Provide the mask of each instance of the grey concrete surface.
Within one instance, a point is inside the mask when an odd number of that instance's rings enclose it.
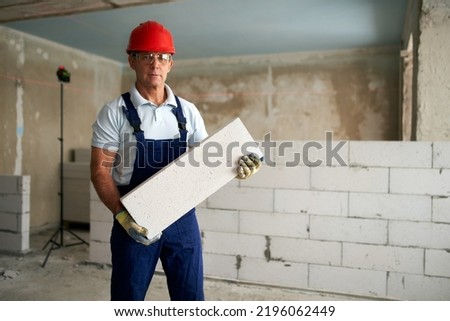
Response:
[[[42,267],[48,248],[44,250],[43,248],[56,229],[52,230],[44,230],[30,235],[30,252],[22,255],[0,254],[0,300],[5,301],[105,301],[109,300],[109,281],[111,270],[111,266],[88,263],[89,249],[87,245],[66,246],[53,251],[44,267]],[[276,287],[205,278],[205,295],[207,301],[329,301],[368,300],[365,298]],[[164,274],[157,274],[152,281],[146,300],[161,301],[169,300]],[[69,232],[63,232],[65,245],[73,244],[76,240]],[[72,230],[84,240],[89,240],[89,231],[82,230]]]

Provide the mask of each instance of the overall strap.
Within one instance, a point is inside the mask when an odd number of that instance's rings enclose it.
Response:
[[[124,100],[126,105],[126,108],[122,105],[123,111],[131,126],[132,126],[134,130],[133,134],[135,135],[137,140],[143,142],[144,140],[144,132],[140,129],[141,122],[136,109],[133,104],[130,98],[130,94],[131,93],[127,92],[121,95]]]
[[[173,109],[173,113],[174,113],[176,117],[178,122],[178,126],[180,133],[180,141],[183,143],[187,144],[187,135],[186,122],[187,122],[182,111],[181,104],[179,99],[175,94],[176,104],[177,102],[177,107]]]

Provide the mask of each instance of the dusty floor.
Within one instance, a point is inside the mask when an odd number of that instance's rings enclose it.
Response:
[[[105,301],[109,300],[109,281],[111,270],[111,266],[88,263],[89,249],[87,245],[80,245],[64,247],[53,251],[44,268],[42,265],[48,250],[43,248],[55,230],[46,230],[30,235],[30,252],[19,256],[0,254],[0,301],[7,301]],[[350,300],[362,300],[363,298],[297,290],[232,282],[206,278],[205,283],[205,295],[208,301],[322,301],[331,300],[337,301]],[[169,300],[167,292],[164,275],[158,274],[154,277],[146,300]],[[89,231],[80,229],[72,230],[84,240],[89,240]],[[73,244],[75,239],[68,232],[64,232],[65,244]]]

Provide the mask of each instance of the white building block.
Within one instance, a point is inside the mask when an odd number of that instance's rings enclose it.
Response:
[[[308,215],[296,214],[266,213],[262,212],[253,212],[241,211],[239,215],[239,232],[245,234],[254,234],[268,236],[279,236],[299,238],[308,238],[309,234],[309,219]]]
[[[238,234],[238,243],[236,249],[238,254],[243,257],[248,257],[264,259],[265,258],[266,244],[266,238],[263,236],[254,235]]]
[[[424,258],[424,250],[415,248],[397,247],[343,243],[343,266],[347,267],[360,268],[369,270],[401,272],[417,274],[423,274],[424,270],[423,266]]]
[[[203,245],[203,252],[206,253],[216,254],[223,255],[232,255],[230,256],[238,255],[238,247],[239,245],[238,234],[234,233],[228,233],[207,231],[203,231],[202,235]]]
[[[386,276],[387,272],[348,268],[317,265],[311,265],[310,267],[309,286],[314,289],[326,291],[359,295],[382,297],[386,297]]]
[[[247,258],[243,258],[241,264],[239,271],[239,279],[241,280],[266,284],[271,284],[291,287],[306,288],[308,279],[308,265],[304,264],[289,262],[273,261],[267,262],[261,259]],[[267,298],[275,301],[280,299],[273,296],[273,298]]]
[[[89,148],[80,148],[78,149],[74,149],[73,152],[73,156],[74,162],[90,162],[91,154],[91,149]]]
[[[304,166],[290,167],[271,167],[263,165],[260,171],[255,176],[250,179],[241,181],[241,186],[246,187],[273,188],[304,189],[310,189],[310,169]]]
[[[29,233],[30,229],[30,213],[16,213],[0,212],[0,230],[15,233]]]
[[[348,192],[331,192],[311,191],[275,189],[275,196],[274,211],[282,213],[297,213],[321,215],[348,216]]]
[[[349,198],[349,216],[352,217],[374,218],[385,219],[402,220],[423,221],[431,221],[431,212],[432,202],[430,196],[413,195],[391,194],[363,193],[350,193]]]
[[[450,170],[446,169],[441,170],[437,169],[414,169],[392,168],[390,176],[390,192],[393,193],[407,194],[428,195],[450,196]]]
[[[450,253],[446,250],[425,250],[425,275],[434,276],[445,277],[450,278]]]
[[[18,223],[18,232],[21,233],[25,233],[29,234],[30,230],[30,214],[29,212],[21,214],[17,217]]]
[[[450,142],[434,142],[433,145],[433,168],[450,168]]]
[[[342,248],[341,243],[337,242],[320,241],[304,239],[274,237],[270,239],[270,252],[272,260],[280,260],[293,262],[310,263],[329,265],[342,265]]]
[[[448,249],[450,244],[450,225],[438,223],[420,222],[391,221],[389,225],[389,244],[395,246],[411,246],[432,249]]]
[[[273,190],[271,189],[254,188],[246,187],[230,187],[226,186],[221,189],[209,197],[207,203],[209,208],[225,209],[254,211],[271,212],[273,211]]]
[[[12,175],[0,175],[0,194],[30,194],[30,182],[31,180],[29,175],[22,176]]]
[[[204,140],[199,146],[194,148],[163,169],[129,193],[120,199],[138,224],[146,227],[149,232],[149,239],[157,235],[184,214],[236,177],[237,162],[242,155],[251,152],[261,153],[256,146],[255,142],[242,123],[238,118],[218,132]],[[206,154],[211,154],[210,147],[223,151],[212,158],[205,159]],[[176,194],[176,203],[172,198]]]
[[[1,245],[0,249],[4,251],[13,252],[25,252],[29,250],[29,233],[16,233],[0,231],[0,245]]]
[[[85,179],[90,180],[90,164],[88,163],[76,162],[78,163],[72,162],[65,162],[63,165],[63,174],[64,178],[68,178]]]
[[[242,259],[234,255],[224,255],[220,254],[204,253],[203,256],[204,268],[204,272],[205,276],[210,276],[223,278],[230,279],[238,279],[238,268]]]
[[[326,216],[311,216],[310,227],[310,239],[349,242],[372,244],[387,244],[387,225],[388,227],[387,221],[368,219],[347,218]]]
[[[430,277],[421,275],[394,273],[389,273],[388,278],[388,291],[387,296],[393,298],[399,298],[403,300],[438,301],[450,301],[450,279],[438,277]]]
[[[207,231],[203,233],[203,251],[206,253],[229,255],[236,255],[252,257],[264,259],[265,258],[264,254],[266,249],[266,240],[264,236],[259,236],[239,234],[215,232]]]
[[[98,195],[92,182],[90,184],[90,199],[92,200],[96,200],[100,201],[100,199]]]
[[[20,181],[18,176],[10,175],[1,175],[0,194],[17,194],[19,191],[19,185]]]
[[[450,223],[450,198],[448,197],[433,197],[432,201],[433,203],[433,210],[432,221],[437,222]]]
[[[14,233],[18,232],[18,217],[19,215],[15,213],[1,212],[0,213],[0,219],[1,227],[0,229],[3,231],[14,232]]]
[[[308,167],[329,166],[348,166],[348,141],[332,141],[320,140],[318,141],[275,141],[276,145],[271,148],[273,157],[270,158],[277,166],[288,167],[304,166]]]
[[[343,191],[364,192],[387,193],[388,191],[389,173],[388,168],[373,168],[351,167],[318,167],[316,168],[311,168],[311,186],[313,190],[332,191]]]
[[[27,212],[30,210],[29,205],[30,200],[29,195],[11,194],[0,194],[0,212],[16,213],[19,214]]]
[[[90,200],[90,206],[89,210],[90,216],[90,221],[111,222],[113,221],[113,216],[110,210],[99,200]]]
[[[211,231],[231,233],[239,233],[239,222],[238,211],[230,210],[220,210],[205,208],[201,208],[197,207],[196,212],[198,220],[201,230],[207,231]]]
[[[428,142],[413,142],[367,141],[351,141],[349,151],[349,166],[368,167],[391,167],[414,168],[432,168],[432,143]]]
[[[91,240],[89,244],[89,261],[93,263],[104,264],[111,264],[111,258],[110,243],[108,242],[103,242],[95,241]]]
[[[93,241],[105,242],[109,243],[110,241],[111,232],[113,223],[112,222],[105,222],[91,221],[90,224],[90,240]]]
[[[30,214],[30,176],[0,175],[0,250],[14,252],[27,252],[29,249],[29,236]]]

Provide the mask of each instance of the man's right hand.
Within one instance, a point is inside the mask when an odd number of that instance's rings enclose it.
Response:
[[[141,226],[136,223],[129,213],[125,209],[115,215],[115,219],[120,223],[125,230],[135,241],[145,245],[149,245],[159,239],[159,237],[150,240],[147,238],[148,232],[146,228]]]

